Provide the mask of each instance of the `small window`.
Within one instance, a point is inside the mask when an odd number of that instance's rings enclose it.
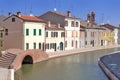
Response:
[[[29,43],[26,43],[26,50],[29,49]]]
[[[74,21],[71,22],[71,27],[74,27]]]
[[[65,21],[65,26],[68,26],[68,21]]]
[[[61,37],[65,37],[65,32],[61,32]]]
[[[5,35],[8,35],[8,29],[5,29]]]
[[[0,46],[3,47],[3,41],[1,41],[1,45]]]
[[[36,29],[33,30],[34,34],[32,35],[36,36]]]
[[[26,36],[30,35],[29,34],[29,29],[26,29]]]
[[[39,35],[42,35],[42,31],[43,30],[39,29]]]
[[[1,33],[1,38],[3,38],[3,33]]]
[[[85,45],[87,45],[87,41],[85,41]]]
[[[15,18],[12,18],[12,22],[15,22]]]
[[[35,50],[36,48],[36,43],[33,43],[34,47]]]
[[[49,49],[49,44],[46,44],[46,49]]]
[[[48,37],[48,32],[46,32],[46,37]]]
[[[76,27],[78,27],[79,26],[77,21],[76,23]]]
[[[72,37],[74,37],[74,31],[72,31]]]

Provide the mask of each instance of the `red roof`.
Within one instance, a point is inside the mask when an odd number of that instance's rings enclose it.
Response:
[[[45,21],[35,16],[25,16],[22,15],[18,17],[22,19],[22,20],[29,21],[42,22],[43,22]]]

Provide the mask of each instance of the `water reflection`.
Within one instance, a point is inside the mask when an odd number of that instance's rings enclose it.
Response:
[[[29,65],[23,65],[23,66],[20,70],[16,72],[16,77],[17,77],[15,80],[19,80],[17,79],[18,78],[21,78],[21,80],[108,80],[106,76],[103,73],[97,64],[97,61],[99,57],[112,52],[120,50],[118,49],[120,48],[116,48],[114,49],[104,50],[92,52],[88,52],[83,54],[74,55],[60,58],[53,59],[48,61],[41,62],[33,65],[27,64]],[[18,75],[20,76],[17,76]]]

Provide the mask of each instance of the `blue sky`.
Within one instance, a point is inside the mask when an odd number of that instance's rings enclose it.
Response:
[[[96,19],[97,23],[102,23],[102,22],[106,23],[108,22],[115,25],[119,25],[120,23],[120,8],[119,10],[120,6],[120,0],[56,0],[56,4],[55,5],[55,0],[0,0],[0,14],[2,14],[7,15],[9,11],[10,12],[15,13],[18,11],[20,11],[24,14],[28,15],[30,14],[30,10],[32,6],[32,12],[33,14],[38,16],[48,11],[53,11],[55,6],[56,6],[58,12],[61,12],[66,13],[69,9],[71,12],[71,14],[77,17],[83,19],[81,20],[85,20],[86,18],[87,13],[92,12],[90,11],[95,11],[96,15]]]

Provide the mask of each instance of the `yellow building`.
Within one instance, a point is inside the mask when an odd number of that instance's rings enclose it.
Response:
[[[2,28],[0,28],[0,51],[4,50],[4,29]]]
[[[105,30],[103,37],[105,43],[103,44],[106,46],[111,46],[115,44],[115,37],[114,39],[115,35],[114,30],[114,26],[112,26],[109,24],[104,24],[106,25],[102,25],[102,26]]]
[[[105,42],[105,45],[108,46],[114,45],[114,40],[115,42],[114,37],[114,32],[110,31],[106,31],[105,33],[104,31],[104,35],[103,38]]]

